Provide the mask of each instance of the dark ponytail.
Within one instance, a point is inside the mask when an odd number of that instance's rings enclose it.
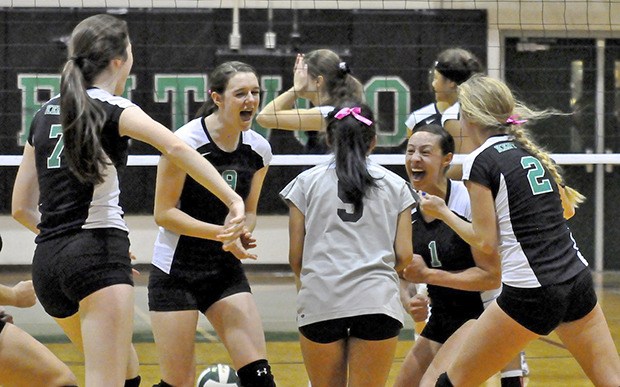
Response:
[[[359,115],[369,121],[370,125],[362,121],[351,113],[337,118],[342,108],[337,108],[328,115],[327,139],[334,152],[336,172],[339,182],[339,186],[348,202],[353,204],[356,210],[361,207],[363,199],[367,194],[369,189],[377,186],[376,179],[372,177],[368,171],[366,159],[372,143],[375,137],[376,132],[372,110],[367,105],[358,103],[345,103],[343,107],[348,108],[360,107]]]
[[[451,48],[443,51],[439,54],[435,63],[434,68],[445,77],[459,85],[469,79],[472,75],[482,73],[484,72],[484,67],[477,57],[469,51],[461,48]]]
[[[60,105],[65,157],[71,170],[81,182],[95,184],[102,182],[104,177],[102,171],[110,162],[101,144],[101,135],[106,119],[105,111],[89,97],[86,90],[92,85],[96,77],[107,68],[111,60],[118,58],[127,59],[128,32],[126,23],[110,15],[102,14],[87,18],[77,25],[73,31],[69,44],[69,57],[64,67],[61,78]]]

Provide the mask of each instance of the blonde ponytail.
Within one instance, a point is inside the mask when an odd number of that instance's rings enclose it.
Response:
[[[461,113],[464,118],[479,125],[484,128],[512,135],[519,144],[542,162],[544,166],[552,175],[556,183],[564,187],[567,198],[571,205],[576,207],[585,200],[585,196],[574,189],[566,186],[559,166],[554,163],[548,152],[535,143],[525,128],[520,125],[527,120],[537,120],[556,115],[564,115],[564,113],[549,109],[540,111],[531,109],[515,99],[509,88],[501,81],[482,75],[476,74],[459,86],[459,100],[461,108]],[[508,120],[518,115],[518,120]]]

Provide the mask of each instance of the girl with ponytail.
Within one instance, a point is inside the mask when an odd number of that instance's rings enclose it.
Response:
[[[449,365],[436,382],[437,386],[480,385],[501,368],[530,342],[554,330],[594,384],[598,386],[620,386],[620,360],[594,289],[589,267],[576,245],[565,218],[584,197],[565,188],[562,175],[547,153],[532,141],[525,126],[528,121],[558,114],[551,111],[536,111],[515,100],[510,90],[503,82],[484,76],[474,76],[460,86],[461,125],[478,148],[469,155],[463,165],[463,176],[471,199],[472,223],[467,222],[455,216],[440,198],[429,194],[423,195],[420,206],[423,212],[442,220],[472,246],[489,254],[497,254],[501,260],[503,288],[501,294],[470,327],[466,340],[476,346],[463,346],[457,351],[446,342],[434,360]],[[436,385],[434,381],[423,381],[422,385]]]
[[[13,217],[35,233],[37,246],[33,261],[33,282],[36,293],[47,313],[55,319],[71,340],[85,354],[85,386],[139,386],[137,355],[131,343],[134,305],[132,272],[130,260],[128,230],[119,201],[120,192],[118,174],[127,161],[129,137],[151,144],[162,153],[162,159],[175,164],[225,203],[230,212],[228,224],[218,238],[227,250],[236,245],[244,226],[244,201],[233,191],[215,168],[197,152],[127,99],[120,97],[133,63],[133,56],[126,23],[112,15],[102,14],[86,18],[75,27],[68,44],[68,58],[61,77],[61,94],[44,104],[34,117],[14,187],[12,207]]]
[[[374,118],[369,107],[359,103],[345,103],[327,116],[327,142],[333,150],[334,160],[301,173],[279,193],[288,202],[290,211],[289,232],[290,240],[289,261],[298,281],[297,319],[304,362],[313,387],[357,385],[384,386],[391,367],[398,335],[403,323],[403,313],[399,298],[399,273],[412,258],[412,248],[410,214],[414,200],[409,186],[402,178],[367,158],[376,143]]]
[[[346,101],[363,102],[363,87],[359,80],[352,75],[349,65],[330,49],[318,49],[305,54],[298,54],[294,67],[294,83],[292,87],[267,104],[257,116],[257,121],[262,127],[279,129],[309,131],[308,148],[322,153],[326,150],[325,146],[318,143],[317,132],[325,130],[327,114],[331,112],[335,106],[340,105]],[[313,105],[309,108],[301,108],[294,105],[298,98],[306,99]]]

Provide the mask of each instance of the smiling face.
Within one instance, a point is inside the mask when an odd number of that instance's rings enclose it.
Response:
[[[446,168],[450,163],[452,159],[452,152],[444,155],[440,144],[441,136],[433,133],[422,131],[417,131],[412,134],[407,145],[405,161],[406,171],[412,184],[416,190],[428,191],[432,191],[432,187],[436,186],[446,179],[445,174]]]
[[[253,72],[237,72],[229,79],[226,89],[222,95],[215,93],[215,101],[219,109],[219,113],[223,120],[233,126],[246,130],[250,128],[260,103],[260,91],[258,79]]]

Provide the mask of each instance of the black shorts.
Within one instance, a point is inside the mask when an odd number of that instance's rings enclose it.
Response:
[[[80,301],[96,291],[113,285],[122,284],[133,285],[131,262],[129,255],[129,241],[127,232],[119,229],[108,228],[104,229],[84,229],[41,242],[37,245],[33,260],[33,283],[37,297],[48,314],[56,318],[64,318],[74,315],[78,310]]]
[[[588,267],[571,279],[562,283],[536,288],[517,288],[503,284],[503,291],[498,298],[497,303],[503,311],[520,324],[531,331],[540,335],[547,335],[563,322],[569,322],[581,319],[593,310],[597,302],[597,298],[594,288],[591,274]]]
[[[150,275],[148,286],[148,294],[149,310],[163,312],[172,311],[197,310],[204,314],[209,307],[218,301],[234,294],[246,292],[251,294],[251,289],[241,263],[235,257],[218,257],[219,262],[214,263],[210,269],[200,270],[178,270],[169,275],[153,265]]]
[[[343,339],[354,337],[364,340],[375,341],[389,339],[398,336],[403,326],[398,320],[384,314],[369,314],[367,315],[354,316],[323,321],[306,325],[299,327],[299,330],[304,337],[311,341],[324,344],[331,343]]]
[[[429,319],[420,335],[428,339],[442,344],[457,330],[466,322],[471,319],[477,319],[481,314],[483,309],[477,310],[478,309],[462,310],[456,309],[448,310],[433,308]]]
[[[2,321],[0,321],[0,334],[4,328],[6,324],[6,322]]]

